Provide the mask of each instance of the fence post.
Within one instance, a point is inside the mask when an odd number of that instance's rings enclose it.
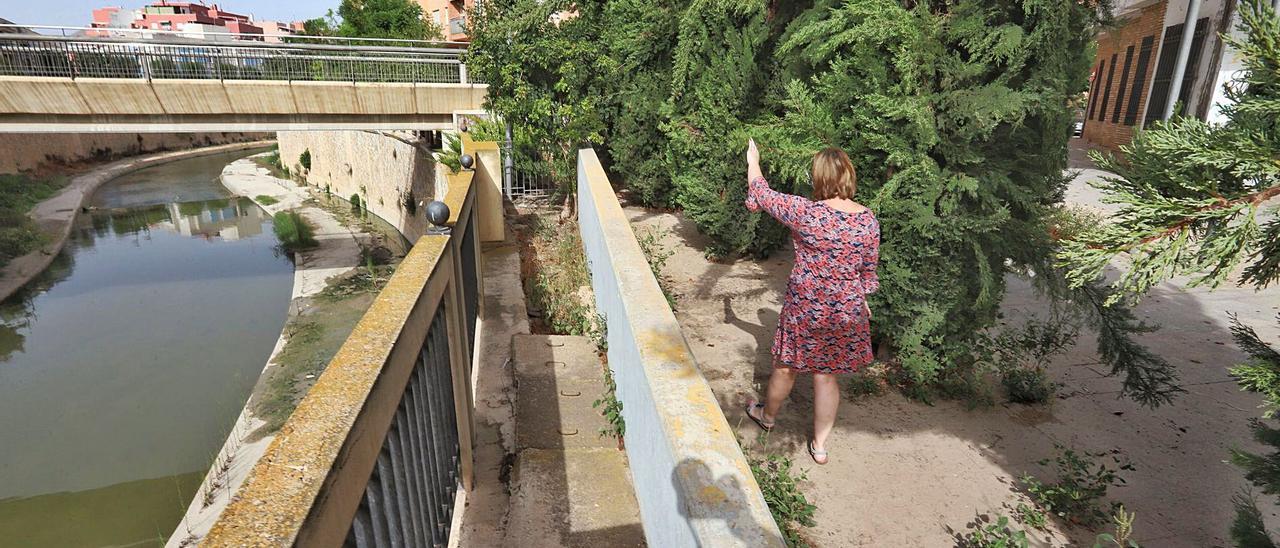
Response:
[[[467,68],[465,63],[459,63],[459,76],[461,84],[468,84],[468,77]]]
[[[512,194],[514,173],[514,158],[513,135],[512,125],[509,121],[505,121],[504,125],[505,137],[505,146],[502,151],[503,155],[504,173],[504,193],[506,197],[513,198]]]

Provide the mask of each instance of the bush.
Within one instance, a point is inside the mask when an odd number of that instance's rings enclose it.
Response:
[[[1109,455],[1115,467],[1097,461],[1108,454],[1081,452],[1055,445],[1058,453],[1052,461],[1056,464],[1058,475],[1057,483],[1045,483],[1030,475],[1024,475],[1021,481],[1034,501],[1046,511],[1075,524],[1094,526],[1106,521],[1115,511],[1118,504],[1113,503],[1109,509],[1105,509],[1100,505],[1110,487],[1121,485],[1126,482],[1117,473],[1121,470],[1133,470],[1132,465],[1114,455]],[[1050,464],[1050,458],[1039,461],[1042,466]]]
[[[358,193],[353,193],[349,199],[353,212],[359,213],[362,207],[362,201]]]
[[[1002,376],[1001,381],[1007,392],[1008,400],[1013,403],[1034,404],[1046,402],[1053,394],[1056,386],[1048,380],[1047,375],[1043,369],[1038,368],[1016,368],[1005,371]]]
[[[299,163],[305,170],[310,170],[312,157],[309,149],[304,149],[304,151],[300,154],[299,159]]]
[[[986,518],[980,518],[969,533],[962,538],[959,544],[965,548],[1025,548],[1029,545],[1026,532],[1015,528],[1009,518],[1004,515],[998,515],[994,523]]]
[[[280,201],[274,197],[267,195],[258,195],[254,198],[257,202],[265,206],[274,205]]]
[[[807,479],[805,472],[793,470],[793,461],[788,457],[771,453],[762,458],[748,454],[748,463],[775,521],[783,532],[787,545],[793,547],[808,545],[800,535],[798,530],[800,526],[809,527],[815,526],[814,513],[817,507],[810,503],[799,488],[798,483]]]
[[[1057,386],[1049,381],[1046,369],[1051,359],[1067,350],[1077,337],[1080,325],[1070,318],[1060,316],[1047,321],[1041,321],[1033,317],[1020,327],[1005,329],[988,342],[992,360],[1007,392],[1007,399],[1014,403],[1034,404],[1047,402],[1054,392]]]
[[[313,227],[299,213],[292,211],[283,211],[275,214],[273,221],[274,231],[282,246],[287,252],[293,253],[318,246],[318,242],[314,237]]]

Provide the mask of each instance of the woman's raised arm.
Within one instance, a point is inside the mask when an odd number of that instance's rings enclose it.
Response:
[[[759,166],[759,153],[755,141],[751,139],[748,146],[747,155],[748,192],[745,204],[750,211],[758,211],[762,209],[791,229],[796,229],[804,218],[808,207],[812,204],[809,200],[796,196],[778,192],[771,189],[763,176]]]

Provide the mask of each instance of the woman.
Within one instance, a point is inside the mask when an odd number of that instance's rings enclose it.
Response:
[[[773,344],[773,368],[764,403],[749,401],[746,412],[763,430],[770,431],[781,406],[791,392],[797,373],[813,374],[814,392],[814,432],[807,449],[816,463],[827,464],[826,441],[832,430],[840,397],[836,374],[853,372],[873,361],[869,328],[871,313],[865,297],[878,289],[877,268],[880,226],[869,209],[853,201],[856,188],[856,172],[844,151],[828,147],[815,155],[812,168],[813,200],[772,191],[761,174],[757,145],[751,139],[747,153],[749,190],[746,205],[752,212],[762,209],[790,228],[796,256]]]

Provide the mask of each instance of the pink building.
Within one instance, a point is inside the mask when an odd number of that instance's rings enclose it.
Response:
[[[280,22],[272,21],[256,22],[249,16],[223,10],[217,4],[207,5],[200,3],[159,0],[136,10],[125,10],[120,7],[106,7],[93,10],[93,28],[127,28],[177,32],[192,38],[220,39],[219,34],[232,35],[237,39],[263,40],[277,42],[281,41],[281,36],[302,32],[302,22]]]

